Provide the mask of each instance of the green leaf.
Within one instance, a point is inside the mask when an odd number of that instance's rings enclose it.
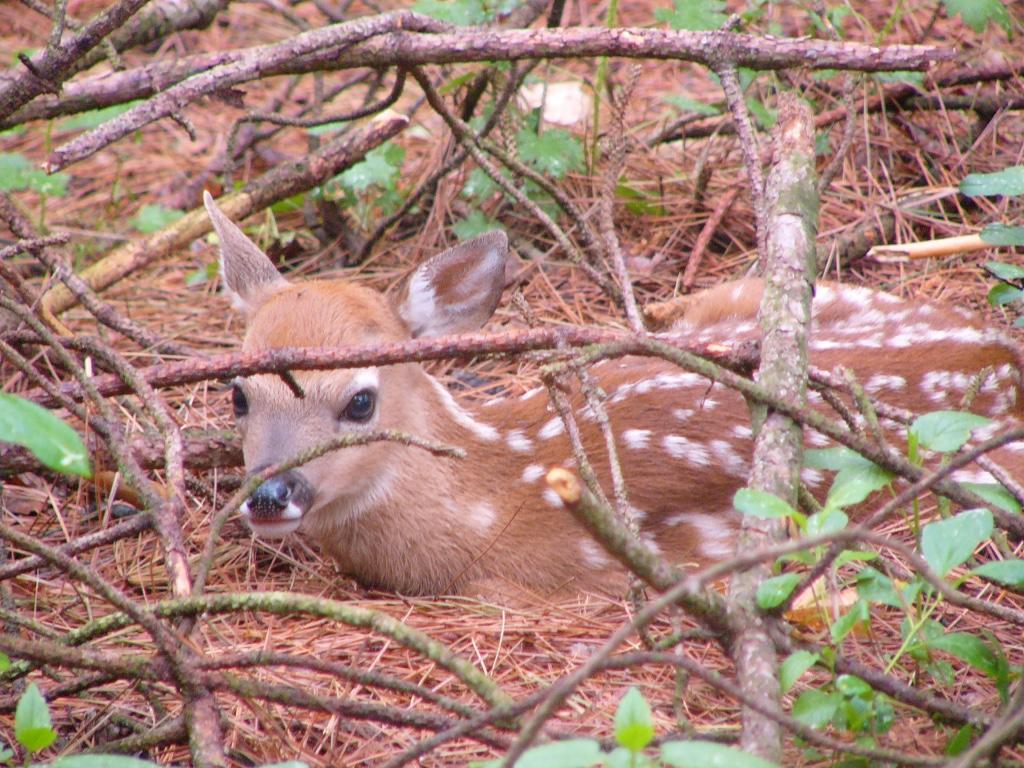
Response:
[[[133,757],[109,754],[82,754],[62,757],[49,764],[49,768],[159,768],[159,764],[154,762]],[[291,765],[308,767],[303,763],[292,763]],[[286,763],[280,763],[276,765],[290,765]],[[262,768],[272,768],[270,765]]]
[[[999,659],[990,646],[981,638],[975,635],[964,633],[955,632],[942,635],[928,640],[928,646],[933,649],[944,651],[969,664],[988,676],[994,678],[998,676],[1001,672]]]
[[[486,199],[500,189],[496,182],[480,168],[474,168],[471,172],[467,181],[464,185],[461,194],[464,196],[474,200],[481,201]]]
[[[864,680],[856,676],[848,674],[842,674],[837,677],[835,682],[836,688],[842,695],[849,697],[870,698],[874,693],[872,687]]]
[[[91,477],[91,469],[85,447],[79,435],[67,424],[48,410],[28,400],[6,393],[0,393],[0,441],[24,446],[46,466],[58,472],[86,477]]]
[[[517,142],[520,158],[531,167],[556,179],[562,179],[568,171],[582,170],[583,166],[583,151],[580,142],[571,134],[563,129],[549,128],[539,135],[528,129],[521,130],[517,137]]]
[[[926,561],[940,576],[944,576],[953,568],[970,558],[977,546],[991,536],[993,528],[993,514],[987,509],[974,509],[962,512],[951,518],[930,523],[923,528],[921,534],[921,551]]]
[[[1004,283],[997,283],[990,288],[987,297],[989,304],[996,307],[1006,305],[1020,300],[1024,295],[1024,291],[1011,285]]]
[[[981,239],[987,243],[998,246],[1024,246],[1024,226],[1011,226],[998,223],[993,223],[984,227],[980,234]]]
[[[142,100],[134,100],[119,104],[83,112],[59,122],[56,127],[57,132],[66,132],[93,129],[138,105]]]
[[[620,701],[615,714],[615,734],[616,740],[620,745],[633,752],[640,752],[649,744],[654,735],[654,728],[649,705],[638,689],[634,687],[630,687]]]
[[[849,521],[848,516],[837,508],[827,507],[825,509],[808,517],[805,532],[807,536],[813,536],[831,534],[845,529]]]
[[[998,279],[1010,282],[1024,280],[1024,266],[1006,263],[990,261],[983,265],[984,269]],[[1008,227],[1005,229],[1024,229],[1019,227]],[[994,227],[995,225],[989,225]]]
[[[870,622],[870,615],[867,602],[862,599],[858,599],[847,613],[839,617],[830,627],[830,632],[834,642],[839,643],[852,631],[857,624],[866,623]]]
[[[777,768],[777,764],[749,754],[735,747],[704,741],[671,741],[662,745],[661,758],[663,762],[676,768]]]
[[[320,136],[335,132],[340,130],[350,123],[347,121],[331,121],[319,125],[307,127],[306,130],[307,134],[314,136]]]
[[[139,232],[145,234],[156,232],[172,224],[180,219],[186,214],[182,211],[155,204],[145,204],[130,222],[133,228]]]
[[[805,517],[792,508],[787,502],[772,494],[757,489],[741,488],[735,494],[733,500],[734,507],[741,513],[763,519],[786,518],[802,519]]]
[[[967,196],[993,196],[997,195],[1016,196],[1024,194],[1024,166],[1019,165],[1006,168],[1000,171],[989,173],[980,173],[970,174],[964,178],[960,184],[960,192]],[[970,3],[975,0],[965,0]]]
[[[50,175],[37,168],[23,155],[16,153],[0,153],[0,191],[15,191],[28,189],[50,197],[65,196],[69,179],[67,175],[58,173]]]
[[[858,595],[861,600],[871,603],[886,605],[897,608],[902,608],[903,604],[891,580],[885,575],[871,566],[866,566],[856,576]]]
[[[363,160],[338,175],[336,179],[343,188],[356,193],[364,192],[371,187],[378,187],[384,189],[392,189],[395,185],[405,158],[405,150],[398,145],[388,142],[367,153]]]
[[[784,660],[779,669],[779,682],[782,695],[787,693],[799,678],[819,660],[820,655],[804,650],[797,650]]]
[[[10,660],[8,656],[0,651],[0,673],[5,672],[9,669],[10,665]]]
[[[721,109],[715,106],[697,100],[682,96],[676,95],[668,95],[661,98],[664,102],[672,106],[682,113],[693,113],[706,116],[716,116],[721,114]]]
[[[14,755],[13,751],[4,747],[0,746],[0,763],[8,763],[12,759]]]
[[[1022,511],[1020,503],[1009,491],[1000,484],[994,483],[961,482],[961,486],[973,492],[989,503],[1013,514],[1018,514]]]
[[[952,452],[960,449],[968,440],[972,431],[991,423],[990,419],[972,413],[957,411],[936,411],[917,417],[910,428],[922,445],[933,450],[941,452]]]
[[[792,717],[813,728],[822,728],[829,724],[834,716],[842,698],[838,693],[812,689],[802,692],[794,704],[792,711]]]
[[[718,29],[727,21],[725,0],[673,0],[674,8],[656,8],[654,13],[656,21],[668,23],[672,29],[697,31]]]
[[[945,755],[953,757],[960,755],[969,747],[974,736],[974,729],[972,725],[968,724],[961,727],[948,742],[945,751]]]
[[[461,221],[455,223],[452,228],[454,232],[460,241],[464,241],[493,230],[502,230],[504,229],[500,223],[495,220],[488,217],[479,210],[473,210],[466,218]]]
[[[767,610],[774,608],[781,604],[787,599],[801,579],[801,573],[786,573],[765,580],[758,587],[756,597],[758,606],[762,609]]]
[[[30,753],[35,753],[51,745],[56,738],[57,734],[53,729],[48,707],[36,684],[32,682],[21,696],[16,707],[14,728],[16,740]]]
[[[973,573],[986,579],[1017,588],[1024,588],[1024,560],[1015,559],[986,562],[971,571]]]
[[[832,471],[840,471],[844,469],[862,467],[873,463],[851,449],[844,446],[833,446],[825,449],[805,449],[803,461],[805,467]]]
[[[592,739],[571,739],[552,742],[528,749],[515,763],[516,768],[551,768],[556,765],[560,768],[588,768],[602,761],[602,752],[599,743]]]
[[[881,83],[892,83],[907,84],[919,87],[923,87],[924,83],[924,73],[916,71],[895,70],[887,72],[876,72],[871,75],[873,79]]]
[[[949,16],[959,14],[965,23],[976,32],[982,32],[989,22],[999,25],[1008,33],[1012,30],[1009,12],[1001,0],[942,0]]]
[[[864,464],[845,468],[839,471],[834,478],[826,500],[826,509],[840,509],[860,503],[872,493],[887,485],[892,480],[893,474],[870,462]]]
[[[480,0],[418,0],[413,6],[412,10],[442,21],[459,26],[480,26],[491,19]]]

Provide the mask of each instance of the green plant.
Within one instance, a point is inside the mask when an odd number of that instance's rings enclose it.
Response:
[[[364,159],[346,170],[324,185],[321,192],[327,199],[338,200],[351,210],[361,227],[368,228],[374,212],[387,217],[402,204],[403,194],[397,187],[405,157],[405,150],[392,142],[388,142],[367,153]]]
[[[589,768],[593,766],[605,766],[609,768],[652,768],[663,765],[685,768],[703,768],[710,765],[719,768],[774,768],[775,764],[748,754],[737,748],[704,741],[672,741],[662,744],[657,756],[652,756],[645,751],[654,738],[655,732],[650,706],[638,689],[630,687],[620,700],[614,719],[614,734],[617,747],[609,752],[603,751],[598,740],[583,738],[551,742],[527,749],[516,762],[516,768]],[[500,760],[473,764],[479,768],[491,768],[500,764]]]
[[[87,477],[91,477],[91,470],[86,449],[79,435],[66,423],[46,409],[28,400],[6,393],[0,393],[0,441],[17,444],[26,448],[46,466],[60,472]]]

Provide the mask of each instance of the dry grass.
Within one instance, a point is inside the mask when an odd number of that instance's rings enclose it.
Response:
[[[465,599],[406,600],[364,590],[338,574],[302,541],[275,547],[252,540],[239,522],[227,526],[208,589],[213,592],[285,590],[329,597],[390,614],[442,641],[489,673],[511,696],[525,696],[570,671],[631,615],[626,602],[596,597],[510,609]],[[995,170],[1021,162],[1024,123],[1019,112],[1001,113],[973,140],[976,117],[968,111],[893,112],[864,119],[843,169],[821,203],[821,243],[839,239],[883,212],[895,213],[898,241],[971,233],[990,221],[1012,221],[1020,206],[1008,200],[968,200],[937,191],[955,185],[967,172]],[[646,149],[641,142],[672,114],[661,98],[684,87],[695,98],[718,100],[718,91],[707,75],[684,63],[648,62],[627,118],[636,138],[624,177],[664,210],[642,215],[619,209],[619,235],[635,273],[637,293],[643,302],[671,297],[697,235],[720,193],[745,181],[740,154],[730,135]],[[137,236],[127,222],[145,204],[172,201],[218,154],[238,109],[211,99],[186,111],[199,133],[195,143],[167,120],[71,168],[70,195],[46,202],[46,225],[75,233],[74,252],[83,264],[117,240]],[[303,654],[405,679],[468,704],[480,703],[454,676],[388,640],[327,621],[235,613],[206,619],[189,641],[210,657],[262,649]],[[413,729],[296,709],[221,695],[228,745],[238,766],[296,757],[313,765],[369,765],[384,762],[423,736]],[[212,282],[189,286],[186,277],[215,259],[213,246],[202,241],[111,289],[105,297],[135,320],[203,355],[233,347],[242,326]],[[685,721],[706,732],[736,733],[737,705],[700,681],[681,682],[664,666],[601,673],[581,686],[551,723],[560,730],[607,737],[617,700],[628,685],[638,685],[654,706],[659,733],[671,733]],[[163,686],[114,683],[50,702],[63,747],[73,752],[128,732],[126,721],[154,724],[162,707],[179,707],[179,696]],[[92,487],[27,473],[2,486],[4,520],[54,546],[95,528],[110,506]],[[953,258],[904,265],[863,262],[831,266],[830,275],[912,296],[971,306],[1006,324],[983,300],[989,283],[974,258]],[[607,298],[554,255],[540,268],[532,261],[522,270],[521,289],[541,321],[623,325]],[[54,570],[42,569],[7,583],[18,615],[59,636],[111,609]],[[466,212],[455,181],[442,184],[422,228],[381,244],[369,262],[350,277],[384,289],[426,253],[451,243],[449,222]],[[170,597],[155,538],[149,534],[83,555],[84,562],[144,604]],[[252,44],[292,34],[293,28],[268,5],[234,4],[221,22],[202,32],[183,32],[162,47],[159,57]],[[1021,59],[1021,43],[991,29],[981,36],[942,18],[929,27],[930,10],[905,14],[886,42],[914,41],[927,29],[926,41],[959,47],[968,63]],[[745,191],[727,215],[703,263],[698,284],[709,285],[742,273],[752,260],[753,214]],[[405,708],[437,709],[410,696],[303,670],[270,667],[253,674],[261,680],[298,685],[308,692]],[[209,382],[166,392],[182,427],[230,429],[229,403],[220,383]],[[989,680],[958,664],[954,685],[938,685],[904,656],[895,674],[972,709],[995,712],[999,698]],[[879,744],[938,756],[953,730],[899,706],[895,725]],[[210,517],[225,498],[220,483],[240,472],[220,470],[194,477],[205,492],[189,496],[185,535],[192,553],[202,551]],[[878,610],[869,635],[850,636],[842,650],[876,668],[901,648],[898,612]],[[415,118],[429,138],[407,136],[403,187],[410,187],[439,162],[442,127],[437,117],[420,109]],[[991,632],[1000,639],[1012,664],[1024,665],[1024,646],[1017,628],[947,606],[933,617],[956,631]],[[14,2],[0,6],[0,56],[43,41],[39,19]],[[533,386],[528,362],[520,367],[478,362],[466,367],[481,397],[495,387],[521,391]],[[318,246],[297,214],[279,220],[280,229],[298,228],[305,249],[296,272],[306,275],[336,268],[337,253]],[[33,123],[24,134],[0,137],[0,148],[39,159],[62,137],[57,127]],[[302,131],[288,129],[238,173],[249,178],[277,160],[306,150]],[[544,255],[555,251],[545,232],[516,209],[494,209],[505,226]],[[467,739],[448,744],[422,761],[424,765],[454,765],[500,753]],[[679,651],[709,668],[729,671],[730,664],[711,642],[693,641]],[[94,645],[123,653],[146,650],[147,638],[140,631],[123,631]],[[595,204],[596,179],[573,177],[563,187],[584,211]],[[592,61],[543,65],[536,74],[551,79],[593,74]],[[972,580],[964,589],[992,601],[1024,607],[1021,597]],[[622,3],[622,24],[649,24],[654,3]],[[283,86],[276,83],[245,86],[247,104],[259,105]],[[841,96],[820,85],[811,92],[817,112],[837,107]],[[693,199],[697,167],[713,169],[703,204]],[[79,308],[66,314],[71,327],[93,333],[95,321]],[[936,201],[915,209],[900,207],[908,193],[937,192]],[[142,366],[155,359],[114,335],[109,339]],[[189,760],[185,745],[155,752],[161,762],[181,764]],[[775,9],[785,33],[800,34],[794,9]],[[1021,95],[1020,79],[986,87],[986,93]],[[790,746],[786,764],[827,762]],[[4,368],[4,391],[25,389],[22,377]],[[847,29],[851,39],[874,39],[856,18]],[[520,324],[514,309],[502,309],[494,324]],[[597,7],[578,10],[584,23],[600,23]],[[26,193],[18,199],[38,216],[40,199]],[[71,3],[82,17],[107,3]],[[827,641],[827,628],[810,625],[803,633]],[[2,716],[0,738],[11,742],[11,718]],[[627,64],[612,63],[612,81],[624,79]],[[436,370],[455,385],[452,365],[437,365]],[[309,96],[311,84],[303,82],[292,100]],[[311,6],[296,9],[310,19],[319,18]],[[812,86],[806,73],[796,73],[801,88]],[[831,129],[833,147],[842,131],[839,124]],[[858,10],[878,15],[866,2]]]

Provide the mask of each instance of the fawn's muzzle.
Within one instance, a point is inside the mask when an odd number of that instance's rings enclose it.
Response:
[[[262,483],[243,504],[240,510],[250,528],[258,535],[265,538],[274,538],[284,536],[298,528],[302,517],[309,508],[314,495],[314,490],[312,486],[301,473],[293,469],[281,473],[270,478]]]

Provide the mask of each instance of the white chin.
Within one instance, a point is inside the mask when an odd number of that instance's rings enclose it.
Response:
[[[248,500],[239,508],[243,518],[254,535],[262,539],[277,539],[285,537],[294,532],[299,528],[302,521],[303,513],[295,504],[289,503],[283,511],[281,518],[273,521],[258,521],[252,519],[248,506]]]
[[[269,523],[256,523],[246,518],[246,523],[256,537],[263,539],[278,539],[286,537],[297,530],[301,524],[301,520],[291,520]]]

